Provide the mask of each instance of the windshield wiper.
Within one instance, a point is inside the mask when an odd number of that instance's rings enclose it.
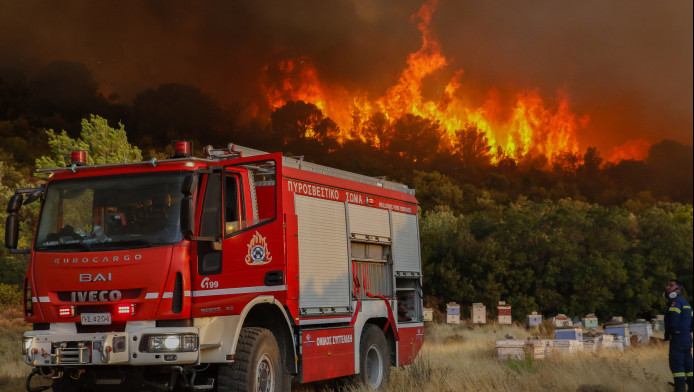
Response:
[[[71,243],[60,243],[53,245],[44,245],[36,247],[36,250],[67,250],[85,252],[91,251],[91,246],[85,243],[79,242],[75,242]]]

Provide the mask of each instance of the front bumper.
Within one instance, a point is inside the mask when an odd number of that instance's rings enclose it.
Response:
[[[53,331],[31,331],[25,332],[24,360],[27,364],[35,366],[75,366],[98,365],[160,365],[193,364],[199,362],[199,346],[193,351],[186,351],[147,352],[147,345],[141,341],[149,335],[169,335],[183,334],[199,336],[199,329],[195,327],[177,327],[173,328],[157,327],[139,329],[135,331],[100,333],[60,333]]]

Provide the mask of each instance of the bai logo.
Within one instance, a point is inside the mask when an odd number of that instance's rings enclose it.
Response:
[[[98,282],[100,281],[105,282],[113,280],[110,272],[106,276],[101,273],[99,273],[94,276],[93,274],[87,273],[83,273],[79,274],[79,282]]]
[[[219,282],[217,281],[212,281],[208,276],[201,281],[201,288],[205,289],[209,289],[218,288],[219,286]]]
[[[248,252],[245,258],[246,264],[251,265],[263,265],[268,263],[273,259],[267,247],[266,238],[261,236],[259,232],[256,231],[255,235],[252,238],[248,245]]]

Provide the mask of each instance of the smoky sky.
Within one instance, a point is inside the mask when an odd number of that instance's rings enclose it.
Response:
[[[195,85],[225,104],[254,102],[261,99],[260,83],[265,65],[284,58],[312,62],[322,81],[352,89],[366,91],[374,99],[398,80],[399,73],[406,65],[407,56],[421,47],[421,35],[411,17],[421,7],[422,1],[406,0],[216,1],[194,2],[148,1],[134,2],[79,0],[74,1],[0,0],[0,68],[15,68],[27,73],[28,77],[52,61],[79,61],[89,69],[105,94],[116,93],[126,101],[144,89],[171,82]],[[481,104],[491,92],[509,99],[522,89],[538,89],[548,100],[567,94],[574,112],[591,118],[577,136],[582,149],[594,145],[605,152],[630,140],[643,139],[654,143],[666,138],[692,145],[692,35],[692,1],[680,0],[549,1],[441,0],[430,26],[450,64],[430,77],[424,91],[433,93],[458,70],[463,70],[461,91]]]

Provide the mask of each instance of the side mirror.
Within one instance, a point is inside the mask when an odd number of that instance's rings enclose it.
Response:
[[[19,218],[18,213],[13,211],[9,213],[6,220],[5,237],[5,247],[12,250],[17,248],[19,232]]]
[[[14,194],[9,200],[6,210],[8,215],[6,219],[5,238],[5,246],[9,249],[17,249],[19,227],[19,219],[18,212],[21,207],[23,199],[23,194]]]
[[[21,207],[23,199],[23,195],[20,193],[15,193],[9,200],[6,212],[11,213],[17,213]]]

